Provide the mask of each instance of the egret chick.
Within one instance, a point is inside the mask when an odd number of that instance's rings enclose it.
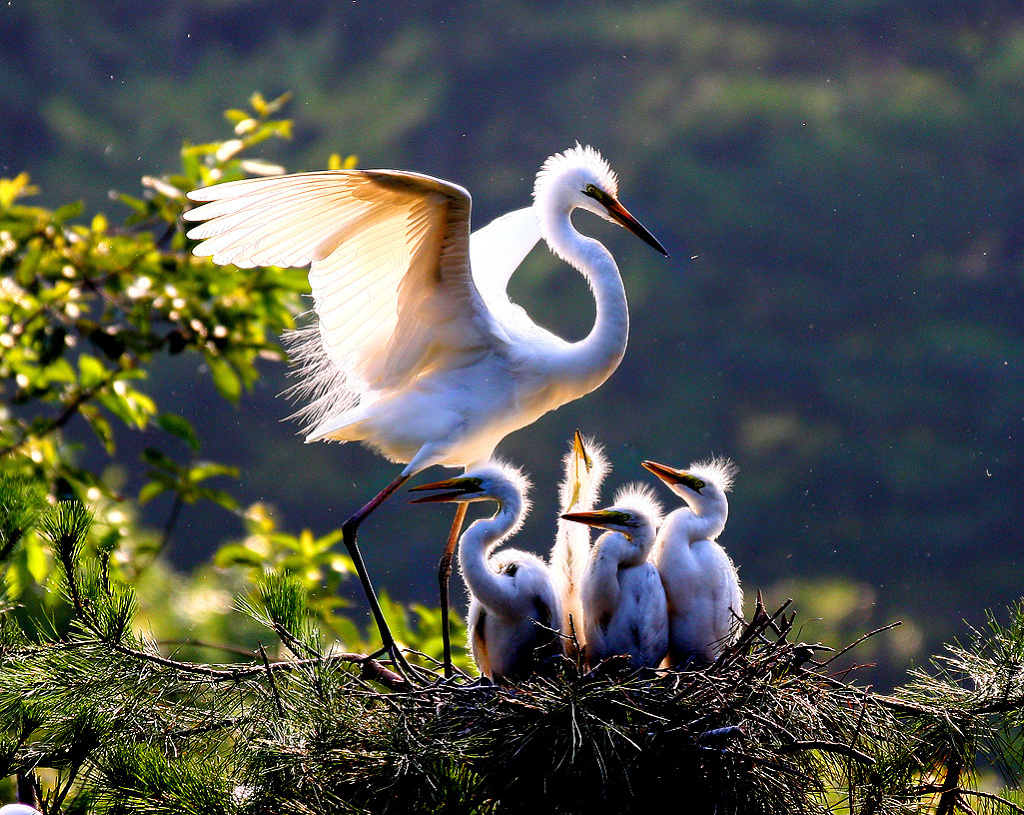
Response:
[[[462,476],[414,487],[414,491],[436,490],[433,494],[414,499],[413,503],[494,501],[498,509],[491,518],[476,520],[459,538],[458,553],[460,569],[470,594],[470,602],[467,623],[473,659],[483,675],[498,683],[520,682],[534,674],[561,651],[560,637],[556,629],[561,617],[561,607],[547,565],[535,555],[515,549],[493,550],[518,531],[529,508],[527,496],[528,482],[518,469],[500,462],[492,462]]]
[[[618,366],[628,341],[628,312],[623,284],[613,257],[601,243],[576,232],[569,215],[582,208],[619,224],[665,255],[664,247],[617,201],[617,176],[595,149],[579,145],[547,159],[536,177],[533,206],[504,216],[470,238],[470,195],[462,186],[420,174],[389,170],[346,170],[305,173],[235,181],[191,191],[188,197],[203,204],[183,215],[187,221],[204,221],[187,234],[201,242],[192,252],[224,265],[297,267],[308,265],[317,323],[295,333],[292,343],[299,381],[292,391],[308,404],[297,414],[305,423],[306,440],[359,441],[405,467],[399,475],[343,524],[343,540],[353,560],[385,645],[396,661],[403,663],[378,604],[356,540],[359,524],[410,477],[433,464],[469,468],[489,460],[501,438],[599,387]],[[538,326],[507,295],[508,280],[539,238],[587,279],[597,304],[595,325],[583,340],[571,343]],[[447,605],[447,577],[444,573],[462,521],[459,511],[439,571]]]
[[[591,545],[591,531],[589,526],[564,520],[565,513],[590,511],[596,506],[601,485],[609,469],[602,447],[591,439],[584,438],[577,430],[571,447],[563,459],[564,476],[559,488],[560,510],[554,545],[549,556],[549,565],[555,589],[560,599],[562,608],[561,632],[566,636],[564,641],[567,655],[574,658],[576,645],[583,646],[585,641],[580,584],[590,555]]]
[[[688,505],[671,513],[661,527],[653,554],[667,595],[669,622],[669,661],[674,666],[684,665],[694,657],[711,664],[733,639],[743,611],[743,597],[736,568],[716,539],[723,531],[728,515],[727,493],[731,488],[737,468],[728,458],[714,458],[709,461],[692,464],[688,470],[680,470],[650,461],[641,464],[661,480]]]
[[[655,668],[664,660],[668,646],[668,616],[665,591],[656,567],[648,559],[656,538],[657,525],[661,519],[663,509],[646,487],[632,485],[619,491],[614,498],[614,505],[606,509],[566,514],[565,519],[608,530],[594,544],[581,583],[587,662],[591,669],[615,655],[627,655],[630,669]]]

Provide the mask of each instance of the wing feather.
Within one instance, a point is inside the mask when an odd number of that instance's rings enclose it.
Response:
[[[244,268],[272,265],[290,267],[310,265],[309,278],[318,319],[319,349],[306,331],[299,339],[300,381],[295,390],[317,401],[303,412],[313,426],[353,405],[361,393],[399,388],[446,359],[474,353],[498,343],[491,315],[473,279],[469,262],[469,195],[462,187],[423,175],[393,171],[327,171],[237,181],[196,190],[188,195],[202,204],[184,215],[187,220],[204,222],[190,229],[189,236],[202,241],[193,253]]]

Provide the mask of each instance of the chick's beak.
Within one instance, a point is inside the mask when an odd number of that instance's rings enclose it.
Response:
[[[672,467],[649,460],[641,461],[641,466],[656,476],[664,482],[668,484],[677,484],[683,482],[683,477],[689,475],[686,472]]]
[[[574,456],[579,460],[583,462],[588,472],[592,465],[592,461],[586,450],[580,431],[577,429],[574,434],[573,446],[574,450]]]
[[[451,502],[465,496],[470,491],[468,481],[463,478],[455,477],[417,486],[410,488],[410,492],[417,491],[438,490],[435,493],[418,497],[410,500],[410,503],[420,503]]]
[[[602,526],[607,520],[607,513],[603,511],[587,511],[585,512],[569,513],[561,514],[561,518],[567,520],[582,523],[591,526]]]

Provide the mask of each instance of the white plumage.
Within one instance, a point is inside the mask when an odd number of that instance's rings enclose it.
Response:
[[[562,607],[561,631],[565,636],[566,654],[575,657],[575,645],[585,646],[585,636],[580,589],[581,580],[590,555],[591,545],[591,529],[588,525],[567,521],[561,516],[557,523],[556,538],[549,557],[551,576]],[[585,512],[594,509],[597,503],[601,485],[609,469],[607,460],[600,445],[576,431],[572,446],[563,459],[564,475],[559,490],[560,516],[572,512]]]
[[[643,462],[643,466],[662,480],[687,506],[670,513],[661,527],[653,554],[667,595],[669,619],[669,661],[674,666],[684,665],[694,657],[711,663],[733,639],[743,612],[743,597],[737,572],[730,558],[716,540],[723,530],[728,516],[727,493],[731,488],[736,469],[730,459],[716,458],[709,461],[692,464],[688,470],[680,470],[650,461]]]
[[[415,487],[415,491],[434,490],[434,494],[415,499],[417,503],[492,501],[497,502],[497,511],[491,518],[478,520],[469,526],[460,538],[458,555],[461,572],[470,594],[467,624],[473,658],[483,675],[497,682],[519,682],[542,669],[561,652],[561,639],[557,629],[561,616],[560,602],[546,564],[534,554],[514,549],[505,549],[495,552],[495,548],[517,532],[529,508],[526,492],[529,484],[518,469],[500,462],[491,462],[462,476]]]
[[[656,668],[664,660],[668,646],[668,617],[665,592],[657,569],[649,559],[663,509],[646,487],[632,485],[617,492],[610,508],[600,510],[566,514],[564,518],[608,530],[594,545],[581,581],[581,595],[586,641],[587,662],[593,668],[611,656],[626,655],[631,669]]]
[[[622,224],[664,253],[659,243],[616,201],[617,180],[607,164],[593,148],[579,146],[548,158],[536,179],[533,206],[498,219],[469,239],[470,196],[461,186],[427,176],[399,171],[327,171],[237,181],[193,191],[188,196],[204,204],[184,214],[188,221],[206,221],[188,234],[203,241],[193,252],[222,264],[296,266],[308,265],[317,323],[294,338],[300,380],[294,391],[305,401],[306,440],[362,441],[393,460],[409,463],[402,474],[409,475],[436,463],[462,467],[487,460],[502,437],[600,385],[618,365],[626,346],[628,319],[624,292],[615,262],[602,244],[578,234],[568,218],[574,208],[584,208]],[[508,278],[540,237],[560,256],[586,276],[597,300],[598,316],[593,331],[581,342],[569,343],[535,324],[506,294]]]

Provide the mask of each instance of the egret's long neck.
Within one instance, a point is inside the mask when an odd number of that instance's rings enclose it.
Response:
[[[586,338],[570,346],[556,361],[560,373],[564,378],[577,384],[581,395],[595,389],[606,380],[617,367],[625,352],[628,334],[628,313],[626,297],[619,271],[611,254],[601,243],[578,233],[572,226],[567,206],[559,209],[547,208],[541,215],[541,232],[553,252],[574,267],[587,279],[596,300],[596,318],[594,326]]]
[[[518,523],[522,508],[520,496],[511,492],[500,502],[498,512],[490,518],[475,521],[463,534],[459,543],[459,565],[465,582],[471,593],[486,606],[492,608],[501,607],[507,591],[501,576],[496,574],[489,566],[488,561],[491,549],[511,533]]]
[[[643,524],[632,532],[628,538],[623,535],[623,540],[629,543],[621,549],[621,556],[620,565],[624,567],[637,565],[647,560],[655,541],[656,532],[653,526],[649,524]]]
[[[705,509],[700,515],[688,506],[676,511],[672,516],[679,515],[679,520],[675,522],[685,524],[688,541],[692,543],[701,540],[715,540],[723,531],[726,523],[728,511],[726,506],[722,506],[711,509]]]
[[[652,524],[644,524],[631,532],[629,536],[619,532],[610,532],[602,536],[595,545],[595,550],[607,560],[615,564],[617,568],[636,566],[646,561],[655,542],[656,532]]]

